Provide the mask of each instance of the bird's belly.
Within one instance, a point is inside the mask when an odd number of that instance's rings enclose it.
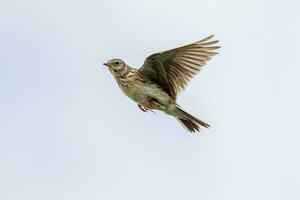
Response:
[[[128,88],[127,95],[129,97],[133,100],[139,104],[143,105],[148,104],[148,98],[154,98],[158,100],[161,104],[167,104],[169,101],[169,96],[159,88],[156,86],[152,84],[145,84],[147,85],[140,84],[136,84],[138,85],[133,85]]]

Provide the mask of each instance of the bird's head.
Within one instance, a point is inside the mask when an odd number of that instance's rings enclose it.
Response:
[[[111,60],[110,60],[105,63],[102,64],[106,66],[107,66],[113,75],[121,76],[127,72],[127,66],[125,62],[123,60],[119,59],[113,59]]]

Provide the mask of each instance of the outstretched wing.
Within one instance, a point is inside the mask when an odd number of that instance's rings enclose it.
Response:
[[[211,40],[213,35],[210,36],[199,41],[191,44],[170,50],[165,51],[150,55],[151,56],[147,57],[143,65],[139,70],[139,72],[143,78],[149,81],[153,82],[157,84],[175,100],[178,93],[187,85],[188,81],[192,79],[201,69],[211,57],[217,54],[216,49],[220,48],[220,46],[216,46],[217,40]]]

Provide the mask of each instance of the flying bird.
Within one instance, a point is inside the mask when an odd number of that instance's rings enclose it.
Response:
[[[104,64],[112,74],[116,80],[123,93],[136,102],[141,110],[145,112],[155,110],[163,111],[163,112],[176,118],[188,131],[192,133],[200,130],[201,127],[209,128],[209,124],[193,116],[185,111],[176,103],[176,99],[179,92],[183,90],[187,84],[202,68],[213,56],[217,54],[216,49],[220,48],[220,46],[216,46],[219,40],[213,40],[213,35],[212,35],[197,42],[173,49],[153,54],[146,58],[143,65],[139,69],[130,67],[122,59],[114,59],[110,60]]]

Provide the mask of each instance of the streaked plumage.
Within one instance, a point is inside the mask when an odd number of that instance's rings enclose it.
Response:
[[[216,40],[211,40],[213,36],[209,36],[209,37],[194,43],[173,49],[153,54],[147,57],[143,65],[140,69],[136,69],[129,66],[123,61],[119,59],[113,59],[104,64],[109,67],[109,69],[115,78],[119,86],[123,92],[125,94],[133,100],[138,103],[139,107],[144,111],[153,109],[162,111],[169,115],[174,116],[188,131],[192,132],[199,131],[201,126],[208,128],[208,124],[194,117],[181,109],[176,102],[176,98],[179,92],[183,90],[187,84],[201,69],[211,57],[217,54],[216,49],[221,48],[214,45],[219,42]]]

